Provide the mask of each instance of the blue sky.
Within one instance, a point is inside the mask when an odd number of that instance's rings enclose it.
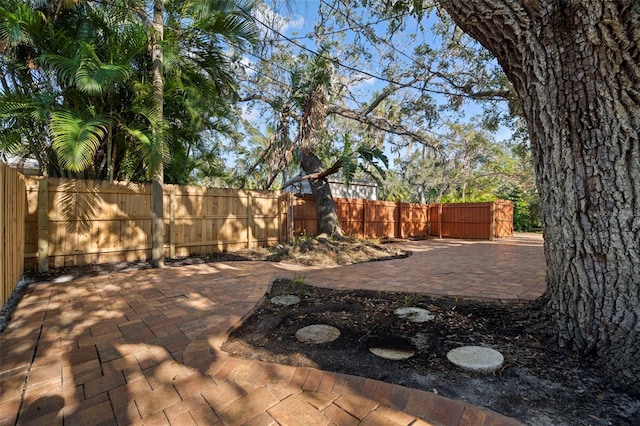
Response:
[[[290,2],[288,6],[278,1],[269,2],[268,8],[260,11],[256,14],[257,20],[265,22],[276,22],[277,30],[284,35],[295,39],[297,43],[300,43],[314,51],[319,50],[313,39],[300,37],[310,34],[318,17],[317,11],[321,1],[300,1]],[[351,88],[358,91],[362,94],[362,99],[370,99],[373,92],[382,90],[388,83],[383,80],[361,75],[362,78],[352,84]],[[451,120],[467,121],[481,112],[481,106],[472,102],[465,104],[464,116],[460,115],[451,116]],[[261,128],[263,126],[259,124],[261,117],[256,109],[250,113],[245,111],[245,116]],[[440,43],[437,38],[428,32],[419,32],[421,39],[427,41],[433,45]],[[503,127],[495,135],[496,140],[508,139],[511,134],[509,129]],[[363,70],[373,75],[380,75],[381,71],[373,61]],[[410,57],[414,46],[408,44],[403,46],[395,46]],[[406,34],[418,33],[416,22],[413,28],[410,24],[405,30]],[[346,34],[346,41],[354,36]],[[354,75],[358,75],[350,71],[343,73]],[[256,60],[247,56],[246,61]],[[267,31],[264,27],[258,25],[262,31]],[[435,18],[431,17],[428,23],[432,23]],[[433,96],[438,98],[438,94]],[[441,102],[444,97],[440,97]]]

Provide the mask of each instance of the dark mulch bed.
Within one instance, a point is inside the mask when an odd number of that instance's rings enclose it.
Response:
[[[640,425],[640,401],[621,389],[615,389],[602,378],[597,368],[554,345],[549,337],[532,327],[530,304],[503,304],[446,298],[435,298],[413,294],[364,291],[341,291],[310,286],[282,279],[276,281],[263,301],[241,327],[233,332],[223,349],[234,356],[297,366],[309,366],[326,370],[368,377],[420,389],[483,406],[533,425]],[[504,355],[505,365],[495,373],[485,374],[466,372],[447,361],[446,355],[449,350],[462,345],[479,345],[497,349]],[[310,324],[327,324],[338,328],[342,335],[333,343],[316,345],[304,344],[296,340],[295,331]],[[368,348],[385,344],[408,345],[417,351],[416,356],[404,361],[389,361],[373,355]],[[408,306],[425,308],[435,315],[435,320],[424,323],[413,323],[392,314],[395,309]],[[303,299],[299,305],[284,307],[270,303],[270,297],[290,293],[300,295]]]

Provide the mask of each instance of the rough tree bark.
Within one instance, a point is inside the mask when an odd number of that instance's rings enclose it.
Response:
[[[300,129],[296,139],[299,139],[299,150],[301,167],[306,175],[321,174],[324,170],[320,160],[313,151],[320,145],[319,134],[324,127],[327,115],[325,89],[321,84],[312,87],[305,101],[303,117],[300,123]],[[338,238],[343,237],[343,232],[339,223],[335,205],[331,192],[330,186],[326,178],[310,178],[309,180],[315,201],[319,233]]]
[[[561,344],[598,358],[613,377],[637,388],[640,383],[640,32],[640,3],[636,0],[439,0],[442,6],[462,29],[475,38],[495,55],[518,93],[528,125],[540,194],[547,265],[547,289],[541,300],[543,308],[551,320]]]
[[[164,224],[163,201],[163,163],[159,155],[159,164],[153,164],[152,169],[153,173],[152,182],[152,252],[151,265],[155,268],[164,268]],[[163,119],[163,103],[164,99],[163,82],[163,55],[161,43],[163,38],[163,21],[164,9],[163,0],[155,0],[154,5],[153,32],[151,49],[152,57],[152,73],[155,105],[160,123]],[[162,139],[162,129],[154,129],[154,136],[156,139],[157,149],[161,149]]]
[[[343,237],[343,232],[339,224],[335,203],[333,199],[329,183],[325,177],[317,179],[309,179],[310,185],[314,196],[318,223],[319,233],[338,238]],[[321,174],[325,171],[319,158],[310,150],[304,148],[300,150],[300,159],[302,168],[306,174]]]

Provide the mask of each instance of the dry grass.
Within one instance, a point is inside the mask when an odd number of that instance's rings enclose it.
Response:
[[[331,239],[324,236],[313,238],[300,239],[291,243],[277,245],[272,248],[244,250],[233,254],[256,260],[281,261],[295,263],[310,266],[329,266],[344,265],[379,260],[385,260],[402,257],[406,257],[408,253],[395,247],[383,244],[376,240],[364,240],[351,237],[339,239]]]

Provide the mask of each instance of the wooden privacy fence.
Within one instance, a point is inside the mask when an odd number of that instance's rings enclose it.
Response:
[[[367,238],[392,238],[429,236],[428,210],[426,205],[418,204],[367,200],[360,199],[334,198],[339,222],[345,234],[355,235]],[[293,198],[293,213],[294,231],[296,235],[318,235],[317,215],[313,195]]]
[[[25,231],[24,225],[25,209],[25,184],[24,177],[4,164],[0,164],[0,239],[1,243],[0,248],[0,306],[4,304],[10,297],[21,277],[23,272],[24,245]]]
[[[15,219],[10,226],[5,225],[3,229],[16,229],[15,233],[4,237],[6,252],[19,253],[12,248],[24,246],[24,268],[43,270],[54,267],[123,261],[147,260],[151,256],[151,184],[111,183],[103,181],[84,181],[47,178],[26,178],[26,212],[19,210],[19,193],[24,201],[25,186],[21,187],[12,181],[4,184],[3,196],[14,197],[2,203],[3,208],[11,210],[11,214],[26,218],[24,222]],[[249,191],[169,185],[164,185],[165,255],[169,258],[272,245],[288,239],[293,213],[293,231],[297,234],[316,235],[318,228],[313,197],[298,198],[272,191]],[[371,238],[423,237],[428,236],[493,239],[512,236],[512,204],[501,200],[491,203],[453,204],[434,204],[430,205],[336,198],[336,204],[340,222],[346,233]],[[21,273],[22,269],[11,266],[12,277]]]
[[[491,240],[495,238],[505,238],[513,236],[513,205],[511,201],[505,200],[497,200],[493,202],[469,203],[429,204],[430,235],[442,238],[462,238]]]
[[[399,238],[435,236],[439,237],[481,239],[507,238],[513,236],[513,207],[511,201],[501,200],[483,203],[429,204],[420,204],[352,199],[334,198],[339,221],[345,233],[367,238]],[[313,196],[306,196],[293,199],[294,232],[298,235],[317,235],[318,231],[317,218]]]
[[[49,267],[54,267],[123,261],[144,260],[150,258],[151,244],[151,184],[111,183],[101,181],[83,181],[48,178],[28,178],[26,187],[28,206],[26,218],[24,265],[26,269],[45,270]],[[286,238],[285,214],[286,200],[277,192],[216,189],[171,185],[164,185],[165,255],[169,257],[194,255],[274,244]]]

